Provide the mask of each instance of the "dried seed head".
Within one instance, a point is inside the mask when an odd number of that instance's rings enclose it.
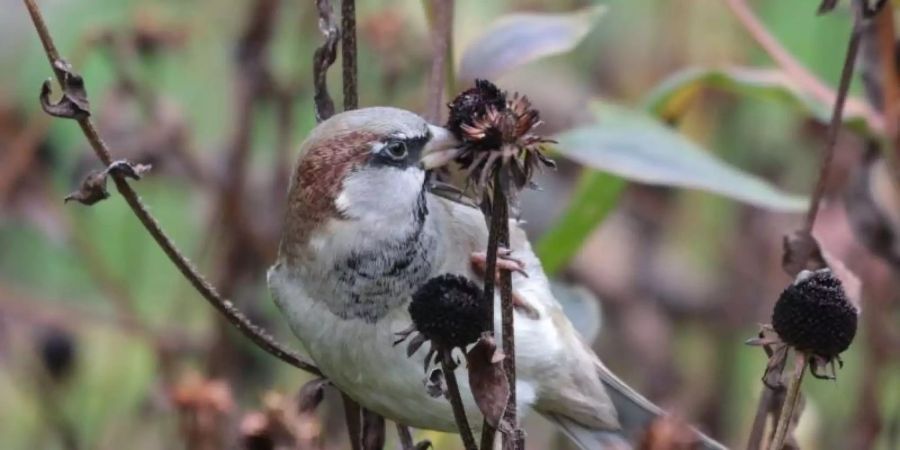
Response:
[[[471,280],[459,275],[446,274],[431,279],[412,296],[409,311],[417,331],[431,341],[435,346],[450,349],[457,347],[463,348],[477,340],[481,333],[491,328],[483,305],[481,288]]]
[[[449,104],[450,111],[447,127],[464,145],[456,160],[469,174],[469,178],[479,186],[484,186],[495,169],[505,165],[509,168],[512,181],[519,190],[529,184],[535,168],[539,162],[546,166],[555,167],[555,163],[543,154],[543,144],[553,142],[534,133],[534,129],[542,123],[537,110],[533,109],[527,97],[514,94],[511,98],[487,80],[476,80],[475,87],[463,92]]]
[[[75,364],[76,354],[76,345],[74,337],[67,331],[59,328],[52,327],[48,329],[39,337],[38,348],[43,366],[52,379],[57,382],[65,381],[71,373]]]
[[[828,269],[822,269],[814,272],[804,271],[799,274],[797,280],[783,291],[775,305],[772,318],[772,326],[784,342],[798,350],[828,359],[834,358],[848,348],[854,337],[857,329],[858,311],[848,299],[840,280]]]

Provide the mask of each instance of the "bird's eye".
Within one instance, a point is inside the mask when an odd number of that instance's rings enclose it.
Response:
[[[389,156],[393,158],[398,160],[406,158],[408,153],[406,144],[402,141],[391,141],[385,145],[384,150]]]

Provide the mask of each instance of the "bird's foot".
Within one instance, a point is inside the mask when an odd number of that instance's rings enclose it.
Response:
[[[522,261],[511,256],[512,251],[506,248],[498,248],[497,267],[503,269],[519,273],[526,277],[528,276],[524,269],[525,265]],[[475,252],[470,256],[472,267],[474,272],[483,278],[485,278],[487,270],[487,256],[486,252]],[[512,296],[514,308],[528,317],[534,319],[539,318],[539,313],[514,291]],[[499,282],[499,273],[495,276],[495,280]]]
[[[512,257],[512,250],[500,247],[498,251],[496,264],[498,269],[507,270],[511,272],[516,272],[528,278],[528,273],[524,270],[525,265],[522,261],[516,258]],[[471,262],[475,271],[484,277],[487,271],[487,252],[474,252],[471,256]]]

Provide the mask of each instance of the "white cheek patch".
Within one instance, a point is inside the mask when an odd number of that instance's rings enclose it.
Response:
[[[349,174],[342,184],[342,189],[335,201],[335,207],[343,213],[352,218],[360,220],[376,220],[390,218],[408,218],[416,206],[423,188],[425,175],[424,171],[413,166],[402,170],[391,167],[384,167],[378,168],[368,167],[359,171]]]

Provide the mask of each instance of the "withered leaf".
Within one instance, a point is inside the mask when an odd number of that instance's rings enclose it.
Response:
[[[298,411],[302,414],[313,412],[323,400],[325,387],[329,386],[330,384],[329,380],[322,378],[316,378],[304,384],[301,388],[298,394]]]
[[[782,262],[783,269],[793,277],[803,270],[809,270],[813,271],[825,268],[829,268],[840,281],[848,298],[859,309],[860,305],[862,286],[858,277],[839,259],[824,249],[817,238],[806,232],[799,230],[785,236],[783,241],[784,251]]]
[[[803,270],[816,270],[827,267],[818,243],[812,235],[802,230],[799,230],[792,233],[785,235],[783,241],[783,248],[782,267],[790,276],[795,276]]]
[[[443,397],[447,389],[446,383],[442,369],[438,368],[434,368],[428,375],[424,381],[424,384],[427,392],[431,397],[436,398]]]
[[[79,75],[73,72],[70,65],[66,62],[61,60],[54,61],[54,67],[59,71],[63,73],[62,87],[63,93],[59,102],[53,104],[49,97],[52,92],[51,84],[49,80],[45,81],[42,86],[39,98],[43,110],[52,116],[80,120],[90,116],[90,108],[84,83],[83,78]]]
[[[72,192],[64,198],[64,202],[67,203],[72,200],[76,201],[85,205],[92,205],[109,197],[110,195],[106,188],[107,171],[95,171],[88,174],[82,181],[77,191]]]
[[[503,367],[502,361],[504,357],[501,351],[497,349],[496,343],[489,333],[484,333],[478,341],[466,355],[470,388],[478,406],[485,418],[492,426],[497,427],[505,409],[509,395],[509,386]]]
[[[117,160],[110,164],[110,166],[106,169],[107,173],[111,174],[115,176],[120,176],[136,180],[140,180],[142,175],[151,169],[151,165],[143,164],[135,164],[125,160]]]

